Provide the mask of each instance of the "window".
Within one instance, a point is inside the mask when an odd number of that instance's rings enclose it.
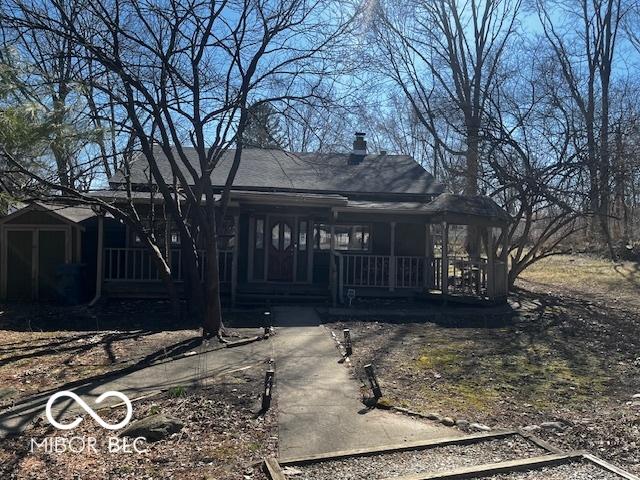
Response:
[[[223,223],[222,231],[218,235],[218,248],[221,250],[232,250],[235,245],[235,221],[233,217],[225,217]]]
[[[280,248],[279,247],[280,228],[280,224],[276,223],[272,228],[271,232],[271,236],[272,246],[276,249]]]
[[[255,243],[255,248],[258,249],[263,249],[264,247],[264,219],[256,219]]]
[[[307,221],[300,221],[299,225],[299,229],[298,250],[301,251],[306,251],[307,247]]]
[[[286,250],[291,245],[291,241],[292,233],[290,226],[286,223],[283,223],[283,250]]]
[[[370,229],[368,225],[335,225],[335,232],[336,237],[335,242],[335,249],[338,250],[363,251],[369,250]]]
[[[360,251],[368,251],[370,246],[370,225],[335,225],[335,250]],[[314,227],[314,249],[319,250],[329,250],[331,247],[331,229],[329,225],[323,224],[316,224]]]
[[[315,250],[329,250],[331,246],[330,238],[331,240],[330,226],[323,224],[315,224],[313,232],[313,244]]]
[[[171,241],[171,245],[180,245],[181,242],[180,237],[180,232],[176,231],[172,231],[170,241]]]

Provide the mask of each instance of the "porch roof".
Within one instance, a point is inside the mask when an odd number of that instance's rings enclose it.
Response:
[[[370,212],[400,215],[422,215],[432,220],[463,224],[480,222],[489,225],[503,225],[511,221],[510,215],[488,196],[470,196],[442,193],[429,203],[417,202],[391,202],[361,201],[349,200],[346,206],[334,208],[338,212]]]

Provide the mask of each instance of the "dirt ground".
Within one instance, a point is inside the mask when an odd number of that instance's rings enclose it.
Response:
[[[560,421],[564,429],[541,428],[534,433],[563,448],[585,449],[635,473],[640,473],[640,399],[631,398],[640,392],[640,270],[635,263],[614,264],[589,257],[563,256],[548,259],[524,274],[512,299],[514,318],[489,328],[475,324],[473,313],[454,324],[412,323],[373,318],[362,321],[342,320],[330,325],[337,331],[350,327],[354,346],[354,373],[364,379],[362,367],[369,362],[376,366],[386,402],[425,413],[433,412],[486,424],[494,428],[522,427]]]
[[[45,422],[18,437],[0,441],[0,478],[9,480],[18,479],[42,480],[47,479],[150,479],[169,478],[179,480],[267,480],[259,465],[265,456],[273,455],[277,448],[276,407],[275,402],[266,416],[257,416],[262,388],[263,369],[254,368],[222,378],[221,382],[192,391],[176,388],[161,395],[134,402],[134,420],[160,413],[180,420],[184,425],[181,431],[157,442],[137,444],[141,449],[149,449],[144,453],[109,452],[107,437],[115,434],[100,427],[88,417],[76,428],[65,432],[56,430]],[[87,449],[86,453],[48,453],[37,447],[31,453],[31,439],[41,442],[48,437],[92,437],[96,439],[95,451]],[[105,420],[115,423],[122,419],[122,412],[115,409],[99,412]],[[83,445],[77,440],[72,444],[77,451]]]
[[[99,376],[110,372],[167,358],[194,350],[200,342],[201,333],[197,325],[186,323],[176,323],[171,316],[169,305],[162,301],[130,301],[108,301],[93,309],[86,306],[68,307],[51,305],[21,304],[0,305],[0,409],[11,405],[16,399],[52,389],[82,379]],[[242,322],[242,314],[231,314],[227,319],[231,325]]]

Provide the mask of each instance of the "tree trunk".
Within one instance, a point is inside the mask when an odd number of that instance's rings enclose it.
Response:
[[[470,196],[478,195],[479,152],[479,129],[476,121],[472,120],[472,126],[467,129],[467,140],[465,185],[464,194]],[[466,232],[465,247],[470,258],[477,259],[480,257],[480,233],[478,227],[469,225]]]
[[[206,302],[206,306],[205,315],[203,323],[203,333],[204,337],[220,336],[222,327],[222,312],[220,296],[220,281],[218,255],[218,224],[223,222],[216,222],[216,214],[215,197],[212,190],[210,176],[205,181],[206,210],[207,224],[206,247],[207,256],[206,263],[206,273],[204,281],[204,291]]]

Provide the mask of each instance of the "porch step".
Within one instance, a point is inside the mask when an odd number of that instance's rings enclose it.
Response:
[[[327,304],[329,300],[327,295],[284,294],[272,293],[273,294],[261,293],[238,293],[236,299],[236,304],[243,306],[260,306],[278,304]]]

